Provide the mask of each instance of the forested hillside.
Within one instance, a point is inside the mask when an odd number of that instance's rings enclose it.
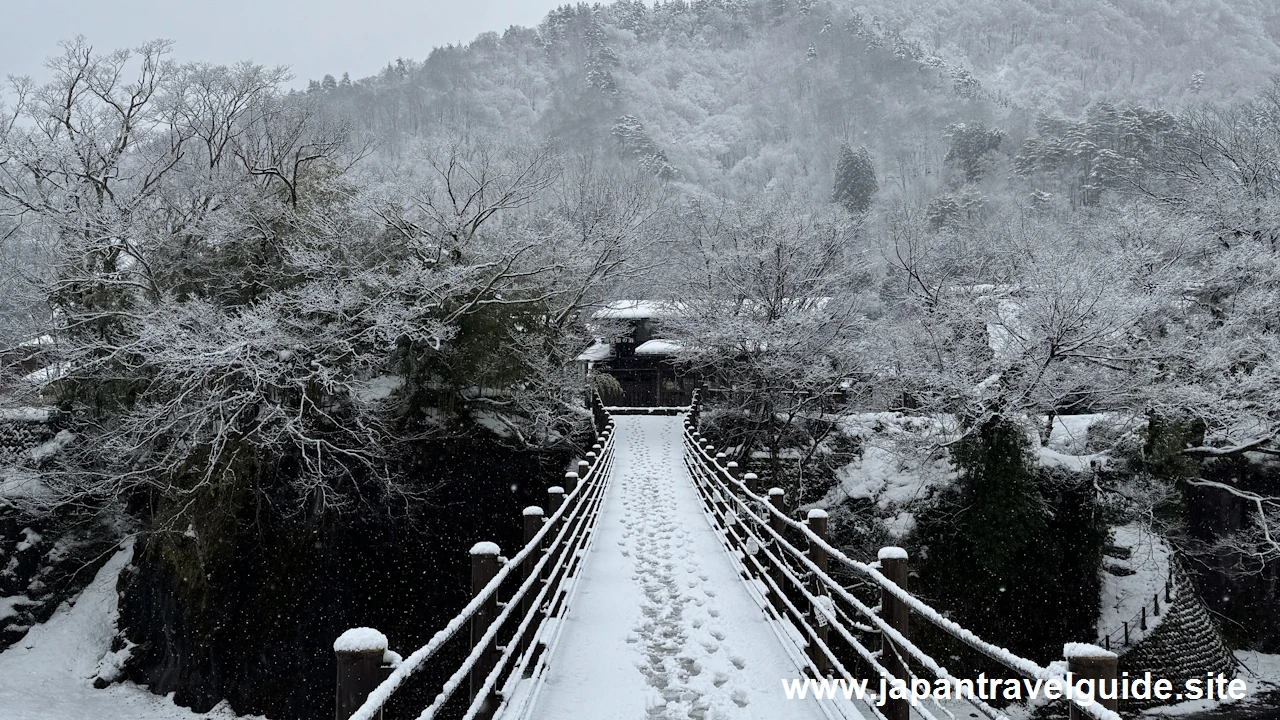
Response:
[[[553,11],[539,27],[484,34],[465,47],[436,48],[424,62],[398,61],[374,79],[314,82],[311,91],[325,93],[369,131],[401,138],[446,131],[513,134],[555,139],[572,152],[639,163],[693,191],[744,195],[769,187],[826,197],[841,143],[870,147],[889,183],[902,189],[939,169],[945,152],[942,135],[946,125],[958,122],[993,122],[1003,113],[964,67],[900,41],[850,10],[832,6],[735,2],[669,3],[653,7],[638,1],[601,6],[575,5]]]
[[[961,0],[876,0],[851,4],[929,50],[967,65],[991,93],[1018,106],[1035,111],[1074,114],[1095,101],[1125,99],[1171,108],[1190,102],[1226,100],[1257,89],[1280,65],[1280,8],[1265,0],[990,0],[975,3]]]
[[[472,132],[532,133],[536,137],[555,137],[578,152],[632,156],[658,173],[702,190],[742,194],[773,186],[819,195],[827,193],[840,144],[869,147],[885,187],[928,194],[937,188],[947,152],[945,129],[952,123],[983,123],[1004,128],[1016,145],[1039,114],[1075,119],[1097,101],[1173,110],[1191,103],[1234,99],[1261,88],[1280,65],[1280,10],[1267,2],[1195,0],[1144,2],[994,0],[990,2],[825,2],[814,0],[659,2],[625,1],[602,5],[566,5],[550,14],[539,27],[484,34],[466,46],[436,47],[424,61],[396,60],[375,78],[311,81],[311,91],[327,93],[371,131],[405,137],[452,128]]]

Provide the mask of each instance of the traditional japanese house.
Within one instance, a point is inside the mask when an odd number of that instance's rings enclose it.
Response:
[[[577,357],[585,375],[593,371],[609,375],[617,381],[620,389],[607,390],[602,393],[605,404],[636,407],[664,407],[685,405],[690,402],[696,379],[681,369],[674,359],[680,348],[675,342],[662,336],[662,321],[678,315],[680,309],[677,304],[659,301],[631,300],[612,302],[592,315],[596,326],[602,330],[611,329]]]

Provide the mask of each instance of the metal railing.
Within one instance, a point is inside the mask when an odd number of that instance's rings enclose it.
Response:
[[[614,423],[597,396],[592,398],[591,409],[597,434],[595,444],[560,486],[548,488],[548,507],[526,507],[522,513],[524,544],[512,558],[502,557],[496,543],[481,542],[470,549],[472,600],[423,646],[402,660],[386,650],[385,636],[365,628],[349,631],[334,645],[338,658],[336,720],[371,720],[381,717],[383,706],[417,673],[446,656],[445,648],[466,641],[469,651],[438,685],[434,699],[418,715],[419,720],[442,718],[485,720],[520,703],[525,696],[516,691],[522,682],[539,679],[545,669],[548,652],[577,583],[580,564],[590,546],[613,463]],[[367,642],[371,635],[381,640]]]
[[[712,523],[732,557],[770,615],[804,651],[810,673],[817,678],[842,678],[851,683],[867,676],[911,687],[913,681],[960,680],[911,640],[911,617],[915,617],[1007,670],[1006,677],[1068,683],[1060,669],[1045,667],[985,641],[907,592],[908,556],[901,548],[882,548],[876,563],[864,563],[850,558],[828,542],[826,512],[811,509],[803,521],[791,518],[783,508],[784,490],[771,487],[763,497],[752,488],[758,479],[716,449],[697,429],[701,408],[700,394],[696,393],[684,428],[685,460]],[[1078,679],[1117,679],[1117,655],[1089,645],[1073,644],[1064,647],[1068,669]],[[882,720],[908,720],[913,714],[926,720],[953,720],[955,709],[936,699],[916,706],[891,696],[882,707],[867,699],[863,713]],[[879,589],[879,605],[873,607],[831,577],[832,562],[842,571]],[[1070,703],[1071,718],[1089,717],[1098,720],[1119,720],[1114,699],[1092,704]],[[965,703],[992,720],[1008,720],[1003,712],[975,696]]]
[[[1149,613],[1151,618],[1157,617],[1172,604],[1176,589],[1181,590],[1179,584],[1175,582],[1175,560],[1172,554],[1169,558],[1169,568],[1163,592],[1158,591],[1145,601],[1139,611],[1102,639],[1103,646],[1108,650],[1128,649],[1138,644],[1146,637],[1149,626]],[[1164,598],[1162,605],[1161,594]]]

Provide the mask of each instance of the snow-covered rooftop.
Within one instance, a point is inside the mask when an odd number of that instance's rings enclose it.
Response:
[[[658,300],[617,300],[609,303],[592,315],[596,319],[640,319],[670,317],[676,317],[683,314],[683,308],[680,303]]]
[[[581,362],[597,362],[607,359],[612,356],[612,344],[597,340],[593,344],[577,356],[577,360]]]
[[[634,353],[637,355],[647,356],[660,355],[671,355],[681,351],[681,346],[672,341],[663,339],[652,339],[636,347]]]
[[[31,347],[50,346],[55,344],[54,338],[50,335],[41,335],[41,336],[23,341],[18,344],[18,347]]]
[[[51,408],[39,407],[28,407],[0,408],[0,421],[21,422],[47,422],[51,418],[52,412]]]

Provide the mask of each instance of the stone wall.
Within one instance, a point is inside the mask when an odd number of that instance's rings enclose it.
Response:
[[[1204,678],[1207,673],[1222,673],[1228,677],[1234,676],[1237,664],[1233,654],[1224,641],[1220,630],[1194,589],[1194,582],[1179,569],[1175,569],[1175,577],[1180,590],[1167,608],[1160,624],[1138,644],[1120,656],[1119,667],[1121,672],[1128,672],[1131,678],[1150,671],[1153,678],[1167,678],[1178,688],[1188,678]],[[1163,703],[1158,701],[1121,701],[1121,710],[1137,710]]]
[[[48,408],[20,407],[18,408],[0,408],[0,467],[20,462],[31,450],[52,439],[59,429],[59,416]]]

